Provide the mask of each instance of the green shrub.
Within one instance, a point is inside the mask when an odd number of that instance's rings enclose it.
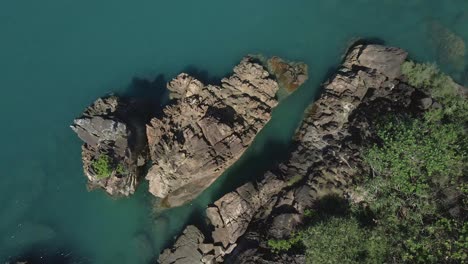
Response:
[[[415,63],[411,61],[408,61],[402,64],[402,72],[407,78],[409,84],[415,87],[423,89],[431,93],[435,98],[439,99],[443,99],[457,95],[457,90],[456,85],[452,79],[447,75],[441,72],[435,64],[425,63]]]
[[[120,175],[123,175],[127,173],[127,172],[123,164],[121,163],[119,163],[116,168],[116,172]]]
[[[270,239],[267,243],[272,252],[277,253],[285,252],[288,251],[294,247],[299,246],[302,242],[302,232],[292,234],[291,238],[287,239],[279,239],[281,240],[274,239]]]
[[[110,177],[112,173],[112,162],[111,158],[107,155],[104,154],[92,162],[92,167],[94,170],[98,179],[102,179]]]
[[[338,218],[334,217],[310,227],[303,233],[303,243],[306,248],[306,255],[307,263],[315,263],[320,264],[325,263],[335,264],[347,263],[345,264],[358,263],[383,263],[386,257],[387,247],[387,243],[383,236],[379,235],[375,232],[361,227],[356,219],[352,218]]]

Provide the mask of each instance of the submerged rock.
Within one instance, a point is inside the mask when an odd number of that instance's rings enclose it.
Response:
[[[198,80],[186,74],[181,74],[168,84],[173,102],[165,108],[163,116],[153,118],[147,126],[147,134],[152,165],[146,177],[150,184],[150,192],[157,197],[164,198],[164,205],[171,207],[181,205],[193,199],[209,186],[229,167],[238,160],[253,140],[256,135],[270,119],[272,110],[278,103],[276,96],[279,86],[272,75],[259,63],[251,57],[246,57],[234,69],[234,75],[223,79],[220,86],[205,85]],[[299,80],[296,85],[303,84]]]
[[[84,143],[82,147],[82,156],[84,172],[88,179],[90,189],[98,187],[102,188],[111,195],[122,195],[127,196],[134,193],[139,180],[141,167],[145,164],[145,159],[147,145],[144,127],[144,122],[136,109],[138,109],[133,107],[131,102],[127,102],[123,99],[116,96],[108,96],[110,97],[100,98],[85,110],[81,117],[74,120],[74,124],[71,127],[77,134]]]
[[[278,57],[274,57],[268,60],[268,67],[271,72],[276,76],[279,84],[289,92],[293,92],[300,86],[308,79],[308,68],[307,64],[301,62],[297,63],[292,62],[287,62],[282,59]]]
[[[462,37],[461,37],[437,21],[432,21],[428,24],[429,30],[429,36],[431,40],[432,44],[436,50],[439,62],[444,65],[448,65],[453,68],[456,72],[460,72],[464,70],[465,64],[466,49],[466,45]]]

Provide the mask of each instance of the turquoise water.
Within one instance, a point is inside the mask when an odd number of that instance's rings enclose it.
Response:
[[[289,141],[307,104],[313,101],[319,84],[338,63],[348,43],[359,37],[379,39],[390,45],[400,46],[411,52],[411,56],[419,60],[435,61],[438,57],[432,45],[428,24],[437,21],[460,36],[468,43],[468,0],[328,0],[262,1],[164,1],[150,0],[130,1],[122,0],[102,1],[80,0],[0,0],[0,85],[2,93],[0,100],[0,140],[2,149],[0,159],[0,261],[22,254],[63,255],[80,263],[146,263],[156,257],[161,248],[172,240],[187,222],[200,221],[202,208],[236,185],[261,173],[286,153]],[[310,81],[295,94],[285,100],[275,112],[273,120],[264,130],[244,157],[210,189],[190,205],[165,211],[154,209],[151,197],[146,194],[144,184],[138,194],[128,199],[112,199],[99,191],[87,192],[82,172],[80,157],[80,142],[68,127],[74,117],[96,98],[110,92],[125,92],[133,77],[152,78],[162,73],[167,80],[185,69],[197,70],[206,80],[226,76],[242,56],[249,53],[260,53],[304,61],[310,65]],[[452,72],[455,78],[464,79],[462,71]]]

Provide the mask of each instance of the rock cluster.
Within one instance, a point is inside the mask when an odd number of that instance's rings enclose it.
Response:
[[[82,155],[85,174],[88,176],[90,186],[104,188],[110,195],[128,195],[134,193],[137,184],[143,175],[145,164],[149,167],[146,178],[149,182],[149,189],[152,194],[163,199],[164,204],[169,207],[181,205],[193,199],[205,189],[239,158],[251,143],[256,135],[270,119],[272,110],[278,103],[276,95],[280,87],[277,80],[281,78],[281,84],[298,86],[307,80],[307,66],[302,63],[288,63],[278,58],[273,59],[281,63],[287,72],[270,73],[259,60],[252,57],[245,57],[235,68],[232,76],[222,79],[221,85],[206,85],[195,78],[184,73],[180,74],[167,85],[172,100],[163,110],[161,115],[148,117],[148,110],[142,109],[143,104],[114,96],[99,99],[86,109],[82,115],[74,121],[72,128],[84,142]]]
[[[395,111],[417,111],[436,106],[436,102],[421,92],[409,86],[399,79],[401,66],[407,56],[406,52],[400,49],[376,45],[358,45],[349,50],[342,66],[330,80],[323,85],[324,90],[320,98],[308,109],[294,140],[294,148],[288,160],[276,166],[254,182],[247,183],[222,197],[206,209],[206,214],[212,229],[205,236],[205,240],[198,244],[198,254],[190,263],[305,263],[305,257],[301,255],[272,254],[265,242],[269,239],[286,239],[302,222],[305,209],[312,208],[317,200],[332,194],[351,199],[357,199],[348,188],[354,177],[365,170],[359,155],[363,145],[372,137],[372,121],[380,115]],[[165,250],[164,254],[179,254],[177,247]],[[160,258],[161,264],[171,263],[178,264],[177,260],[169,263]]]
[[[100,98],[85,110],[81,117],[74,120],[74,124],[71,127],[77,134],[84,143],[82,147],[82,155],[84,172],[89,181],[88,187],[92,188],[101,187],[111,195],[120,195],[127,196],[134,193],[137,185],[141,168],[144,164],[146,152],[146,137],[143,129],[144,123],[139,116],[139,112],[132,106],[132,102],[128,102],[116,96],[109,96],[111,97]],[[97,160],[105,160],[103,165],[108,172],[104,175],[100,174],[97,167]]]

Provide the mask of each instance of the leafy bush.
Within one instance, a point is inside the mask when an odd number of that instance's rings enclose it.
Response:
[[[110,157],[104,154],[97,159],[92,162],[92,167],[94,170],[98,179],[102,179],[110,177],[112,173],[112,161]]]
[[[268,247],[275,253],[279,253],[288,251],[294,247],[301,245],[302,241],[302,232],[292,234],[291,238],[287,239],[282,239],[278,240],[276,239],[272,239],[268,240]]]
[[[402,72],[407,78],[409,84],[415,87],[423,89],[431,93],[431,95],[438,99],[442,99],[455,96],[457,94],[457,90],[456,85],[452,79],[447,75],[441,72],[435,64],[425,63],[415,63],[411,61],[408,61],[402,64]]]
[[[307,263],[315,263],[319,264],[326,263],[337,263],[335,264],[345,263],[349,264],[354,263],[383,263],[386,257],[386,240],[375,232],[361,227],[356,219],[352,218],[338,218],[334,217],[310,227],[302,235],[302,240],[306,248],[306,255]]]
[[[120,175],[123,175],[127,173],[127,172],[123,164],[121,163],[119,163],[116,168],[116,172]]]

